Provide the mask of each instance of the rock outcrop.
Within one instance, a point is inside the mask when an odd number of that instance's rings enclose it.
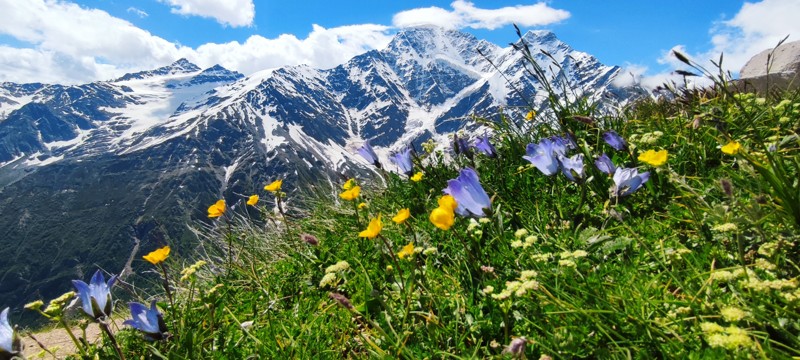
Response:
[[[744,87],[744,91],[754,91],[760,93],[768,93],[774,91],[779,91],[789,89],[795,89],[800,87],[800,41],[785,43],[775,48],[765,50],[752,57],[744,66],[740,71],[740,80],[739,87]]]

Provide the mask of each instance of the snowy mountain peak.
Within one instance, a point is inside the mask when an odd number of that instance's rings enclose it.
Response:
[[[169,65],[152,70],[142,71],[139,72],[126,74],[119,78],[114,80],[114,82],[124,81],[138,79],[145,79],[158,76],[181,74],[188,74],[202,70],[198,66],[190,62],[186,58],[182,58]]]

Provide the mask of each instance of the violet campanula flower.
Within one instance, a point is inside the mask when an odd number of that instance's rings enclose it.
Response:
[[[413,165],[411,155],[411,148],[407,147],[405,149],[391,155],[390,160],[395,163],[398,167],[405,175],[409,176],[413,175]]]
[[[132,318],[123,322],[123,324],[128,325],[144,333],[145,339],[150,340],[160,340],[168,337],[167,328],[162,315],[157,309],[155,300],[152,300],[149,310],[144,304],[136,302],[129,303]]]
[[[497,156],[496,150],[489,140],[488,134],[478,138],[474,146],[477,150],[486,155],[493,158]]]
[[[112,311],[112,297],[110,291],[117,279],[116,275],[112,276],[107,283],[100,270],[97,270],[88,284],[80,280],[73,280],[72,282],[78,293],[78,297],[81,301],[82,308],[85,313],[96,320],[110,316]]]
[[[374,151],[369,142],[368,139],[357,151],[366,161],[372,164],[378,168],[382,168],[378,158],[377,154]]]
[[[553,150],[557,155],[565,156],[567,151],[573,149],[578,148],[573,138],[570,134],[566,134],[563,136],[552,136],[548,139],[553,143]]]
[[[479,181],[478,175],[474,169],[470,168],[465,168],[460,171],[459,176],[455,179],[448,180],[448,184],[447,188],[443,189],[444,193],[450,195],[456,200],[457,205],[455,212],[462,216],[467,216],[471,215],[479,217],[485,217],[484,209],[491,208],[491,200],[481,185]]]
[[[583,154],[576,154],[569,158],[563,156],[559,156],[559,160],[562,166],[562,171],[565,176],[571,181],[576,182],[584,177],[584,173]]]
[[[456,134],[453,134],[453,150],[455,154],[464,154],[468,158],[472,158],[473,152],[471,147],[466,138],[460,137]]]
[[[609,175],[613,175],[615,173],[616,167],[613,163],[611,159],[604,152],[599,158],[595,160],[595,166],[601,171]]]
[[[611,196],[614,197],[621,197],[629,195],[641,188],[649,179],[650,173],[646,172],[639,174],[637,169],[633,168],[617,168],[613,176],[614,184],[610,190]]]
[[[539,143],[537,144],[532,143],[527,145],[526,150],[527,155],[522,157],[530,162],[544,174],[549,177],[558,171],[560,164],[555,154],[553,142],[549,139],[541,139]]]
[[[618,134],[613,130],[609,130],[602,134],[603,139],[607,144],[613,148],[618,151],[625,149],[627,145],[626,141]]]
[[[14,328],[9,324],[8,318],[9,308],[5,308],[0,314],[0,359],[10,359],[19,354],[20,346],[20,341],[17,337]]]

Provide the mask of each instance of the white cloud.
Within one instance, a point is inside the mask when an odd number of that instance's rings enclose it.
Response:
[[[570,17],[569,11],[551,8],[544,1],[533,5],[520,5],[505,7],[497,9],[483,9],[475,7],[473,3],[462,0],[457,0],[451,3],[452,11],[436,7],[418,8],[399,12],[393,18],[393,24],[398,27],[405,27],[429,24],[450,28],[459,29],[467,27],[475,29],[487,29],[491,30],[514,23],[525,27],[546,25],[562,21]]]
[[[127,10],[127,12],[132,13],[142,18],[148,17],[149,15],[148,13],[140,9],[133,7],[129,7]]]
[[[177,14],[186,15],[193,15],[203,17],[212,18],[221,24],[233,27],[252,26],[255,15],[255,7],[252,0],[160,0],[172,6],[172,12]]]

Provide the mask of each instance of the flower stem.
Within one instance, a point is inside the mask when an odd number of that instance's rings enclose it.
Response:
[[[101,328],[105,332],[112,344],[119,357],[120,360],[125,360],[125,357],[122,352],[115,338],[108,327],[108,324],[102,321],[98,322],[98,323]]]
[[[69,336],[76,346],[78,350],[82,356],[85,356],[85,350],[82,344],[77,339],[72,331],[63,318],[64,317],[59,317],[58,320],[61,325],[66,331]]]

